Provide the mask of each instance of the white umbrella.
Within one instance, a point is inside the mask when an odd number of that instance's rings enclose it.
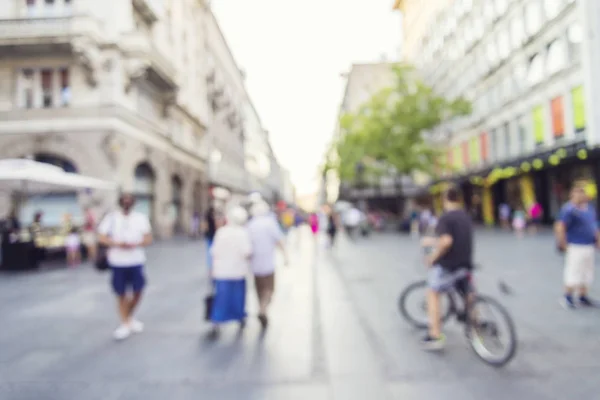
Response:
[[[117,186],[115,183],[72,173],[64,172],[61,168],[47,164],[23,159],[12,159],[8,160],[0,160],[0,190],[28,193],[45,193],[55,191],[95,189],[96,190],[116,190]]]

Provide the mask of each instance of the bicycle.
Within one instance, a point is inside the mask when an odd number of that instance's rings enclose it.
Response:
[[[444,292],[440,298],[440,307],[442,311],[440,315],[442,325],[454,315],[458,322],[464,324],[466,338],[476,355],[487,364],[496,367],[502,367],[509,363],[516,354],[517,346],[517,338],[513,320],[507,310],[496,299],[467,290],[473,287],[471,272],[467,272],[465,276],[457,280],[450,289]],[[409,285],[403,290],[399,298],[398,305],[401,313],[406,320],[415,327],[421,329],[428,329],[427,307],[424,295],[429,283],[425,280],[420,280]],[[504,353],[495,357],[483,342],[484,336],[490,336],[497,344],[499,333],[498,326],[495,322],[484,320],[477,311],[482,304],[497,310],[508,327],[509,343]],[[424,320],[417,319],[407,310],[407,301],[411,295],[416,294],[419,290],[423,290],[423,295],[421,307],[425,314]],[[448,300],[444,307],[444,299]]]

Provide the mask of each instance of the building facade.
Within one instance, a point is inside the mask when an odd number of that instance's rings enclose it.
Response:
[[[599,174],[596,147],[598,134],[591,126],[593,86],[597,81],[598,62],[592,61],[593,40],[586,32],[595,28],[585,10],[592,5],[597,12],[598,4],[585,0],[455,0],[442,7],[428,25],[425,33],[418,32],[409,40],[420,44],[420,51],[407,55],[420,70],[424,79],[440,93],[448,97],[464,96],[473,103],[473,111],[470,116],[446,122],[436,130],[439,145],[445,148],[445,157],[440,163],[440,172],[446,180],[462,186],[465,203],[482,222],[492,223],[496,222],[498,205],[505,203],[516,209],[527,209],[535,202],[541,203],[548,222],[556,215],[574,181],[584,181],[593,197]],[[407,1],[403,6],[405,15],[412,13]],[[442,186],[434,185],[431,190],[434,194]]]
[[[245,72],[241,70],[232,53],[213,13],[208,9],[207,21],[206,46],[209,59],[209,70],[207,75],[209,108],[211,112],[211,121],[205,149],[209,160],[209,173],[211,184],[229,199],[240,200],[250,192],[259,192],[265,199],[272,201],[274,192],[280,189],[280,181],[273,187],[269,178],[279,167],[277,163],[272,163],[273,156],[267,132],[263,126],[258,113],[245,86]]]
[[[214,200],[226,201],[239,199],[248,194],[251,188],[248,183],[249,177],[247,173],[245,156],[247,117],[247,97],[244,82],[244,75],[235,59],[212,11],[207,6],[206,13],[204,37],[208,68],[206,72],[207,94],[210,124],[208,134],[203,149],[209,162],[208,167],[208,174],[211,187],[211,195]]]
[[[236,192],[247,193],[243,118],[246,99],[242,75],[234,61],[209,7],[200,0],[173,1],[139,0],[0,0],[0,135],[0,158],[26,157],[58,165],[67,170],[118,182],[121,190],[135,193],[138,209],[149,216],[158,235],[165,237],[187,230],[192,214],[206,209],[215,182]],[[76,220],[81,218],[83,207],[91,206],[102,212],[114,205],[115,194],[95,193],[66,193],[30,198],[22,216],[24,223],[31,219],[32,210],[44,209],[46,225],[58,224],[63,213],[70,213]],[[8,210],[10,198],[2,198],[3,209]]]

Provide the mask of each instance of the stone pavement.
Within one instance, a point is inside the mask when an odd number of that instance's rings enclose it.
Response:
[[[216,343],[204,338],[208,328],[203,321],[203,298],[207,290],[202,244],[185,240],[160,243],[150,249],[149,287],[138,317],[146,323],[146,332],[117,344],[110,337],[116,322],[114,300],[108,290],[107,277],[88,267],[0,276],[0,400],[143,399],[335,400],[440,399],[505,399],[511,397],[529,399],[597,398],[599,388],[600,310],[564,311],[559,306],[561,257],[555,253],[552,239],[546,235],[519,240],[509,234],[485,232],[478,233],[477,258],[484,265],[476,280],[481,291],[496,297],[509,308],[516,322],[521,344],[515,361],[503,370],[488,369],[468,348],[459,326],[447,325],[448,349],[442,354],[422,353],[417,344],[421,333],[410,328],[399,316],[396,304],[399,291],[411,280],[424,277],[416,242],[405,236],[377,235],[351,243],[343,238],[334,252],[328,253],[305,232],[299,242],[290,237],[292,264],[279,270],[270,329],[263,338],[253,317],[242,335],[232,325]],[[512,287],[513,295],[502,296],[497,288],[500,280]],[[255,295],[250,294],[249,314],[256,315]]]

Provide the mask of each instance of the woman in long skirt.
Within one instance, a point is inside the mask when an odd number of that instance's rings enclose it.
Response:
[[[213,258],[212,276],[215,290],[211,313],[211,319],[213,326],[212,335],[218,334],[220,325],[227,322],[237,321],[242,329],[245,324],[246,276],[249,271],[249,260],[252,254],[252,247],[249,235],[244,225],[248,217],[247,213],[242,207],[237,207],[230,210],[227,214],[227,224],[217,230],[211,250]]]

